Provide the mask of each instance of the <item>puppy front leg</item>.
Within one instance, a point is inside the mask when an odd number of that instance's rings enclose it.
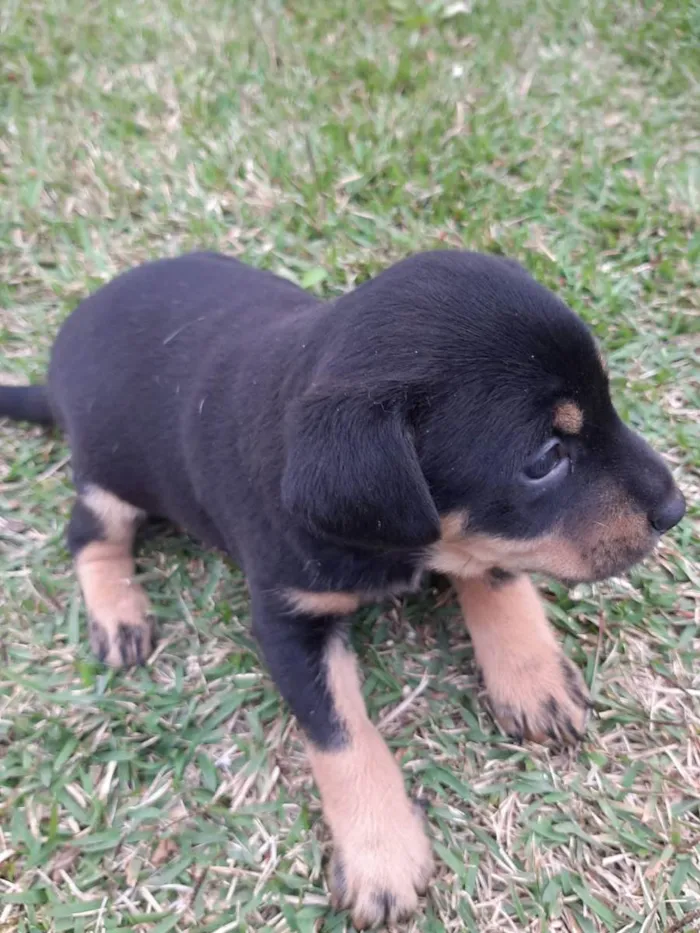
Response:
[[[324,816],[333,836],[334,850],[328,879],[334,906],[350,909],[354,926],[363,930],[377,923],[392,922],[410,915],[418,905],[418,894],[424,891],[433,869],[430,846],[424,830],[422,813],[406,794],[401,773],[391,753],[367,715],[354,656],[346,644],[338,620],[332,617],[317,618],[281,612],[260,611],[254,602],[254,630],[273,678],[304,729],[312,770],[321,795]]]
[[[541,600],[531,580],[525,575],[502,579],[493,575],[470,579],[452,578],[472,641],[476,660],[481,671],[493,714],[505,731],[519,740],[526,738],[541,742],[549,738],[557,741],[570,742],[580,739],[585,729],[590,703],[587,688],[579,670],[564,654],[546,617]]]

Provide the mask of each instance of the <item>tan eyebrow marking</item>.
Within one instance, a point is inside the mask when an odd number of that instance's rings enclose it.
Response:
[[[583,426],[584,419],[582,409],[574,402],[569,400],[558,403],[555,407],[554,412],[554,427],[566,434],[575,435],[580,433]]]

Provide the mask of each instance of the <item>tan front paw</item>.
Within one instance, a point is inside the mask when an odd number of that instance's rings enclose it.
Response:
[[[548,645],[526,657],[501,658],[501,663],[481,671],[492,714],[504,731],[518,741],[525,739],[543,743],[549,740],[566,744],[580,741],[585,731],[591,704],[588,689],[578,668],[554,645]]]
[[[88,626],[91,649],[99,660],[112,667],[127,667],[145,664],[152,651],[155,643],[153,618],[149,613],[149,603],[142,589],[134,583],[109,605],[102,604],[97,611],[89,612]]]
[[[405,799],[393,814],[389,803],[382,815],[363,814],[342,838],[335,838],[335,849],[329,873],[329,885],[334,907],[350,909],[353,924],[356,929],[363,930],[377,925],[405,920],[414,913],[418,905],[418,896],[424,893],[434,869],[432,853],[424,828],[424,818],[418,806]]]

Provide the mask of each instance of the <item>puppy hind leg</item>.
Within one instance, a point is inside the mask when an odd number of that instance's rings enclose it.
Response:
[[[73,510],[67,533],[68,545],[73,557],[87,612],[90,644],[97,658],[113,667],[131,666],[144,663],[151,653],[154,641],[153,624],[145,591],[133,579],[135,570],[133,547],[137,526],[144,516],[142,512],[102,488],[90,485],[81,491]]]

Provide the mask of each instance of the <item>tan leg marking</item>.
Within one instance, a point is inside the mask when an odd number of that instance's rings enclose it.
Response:
[[[523,576],[495,587],[487,578],[466,580],[453,579],[494,716],[505,731],[520,740],[527,738],[540,742],[550,739],[567,742],[578,740],[584,732],[590,704],[588,692],[580,671],[563,653],[548,622],[538,594],[530,579]]]
[[[357,594],[342,591],[336,592],[319,592],[309,591],[293,588],[289,588],[285,594],[292,608],[297,611],[312,615],[347,615],[357,610],[361,603],[360,598]]]
[[[327,656],[328,683],[336,709],[347,730],[348,744],[339,750],[321,751],[309,743],[309,757],[322,800],[324,815],[333,835],[334,852],[329,875],[329,884],[334,905],[351,910],[353,923],[357,929],[410,916],[417,909],[418,895],[424,891],[433,871],[433,861],[422,814],[406,793],[401,773],[390,751],[366,714],[355,659],[339,638],[331,643]]]
[[[132,579],[135,569],[132,551],[135,532],[143,513],[102,489],[92,486],[82,495],[83,502],[99,522],[103,537],[88,544],[79,551],[75,559],[76,570],[86,604],[91,648],[99,659],[114,667],[127,666],[144,663],[151,653],[153,645],[153,624],[149,614],[149,603],[143,588]]]

